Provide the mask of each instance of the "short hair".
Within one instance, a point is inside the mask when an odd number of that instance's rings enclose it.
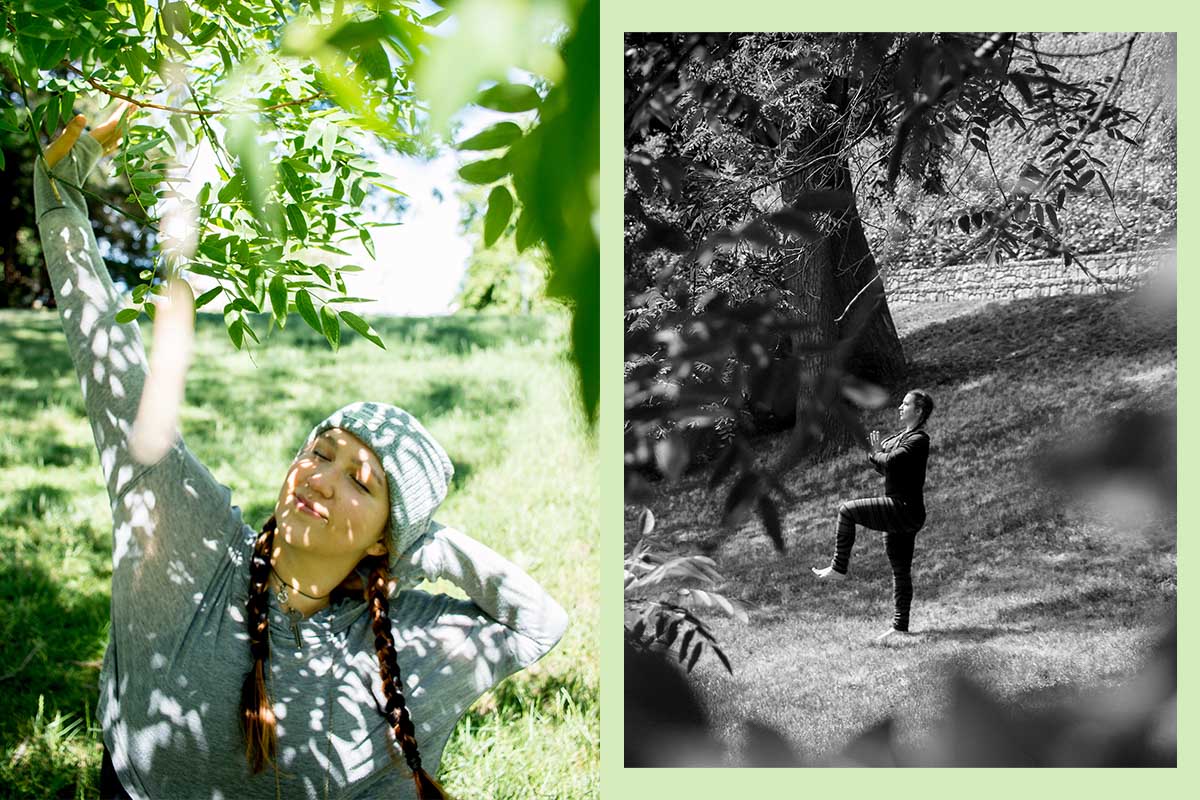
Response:
[[[933,399],[929,393],[920,389],[914,389],[907,393],[913,396],[915,402],[920,410],[921,416],[917,424],[919,426],[924,425],[933,411],[935,406]]]

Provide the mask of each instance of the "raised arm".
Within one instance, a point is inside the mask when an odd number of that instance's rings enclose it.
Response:
[[[162,642],[161,631],[175,628],[202,602],[217,569],[229,560],[228,549],[235,546],[242,534],[241,516],[231,508],[229,489],[219,483],[183,444],[176,430],[165,455],[153,464],[139,463],[131,453],[129,439],[147,378],[145,352],[139,326],[114,322],[122,301],[106,270],[89,222],[85,200],[79,188],[104,152],[118,137],[118,115],[85,136],[82,116],[74,119],[64,135],[46,150],[47,163],[35,165],[35,199],[41,239],[69,349],[81,385],[109,496],[113,519],[113,612],[128,612],[122,636],[133,630],[153,632]]]
[[[34,171],[35,208],[42,245],[68,347],[81,387],[111,502],[147,467],[136,463],[129,455],[127,439],[135,417],[146,374],[145,353],[138,326],[117,324],[114,319],[122,300],[110,278],[100,253],[88,218],[86,199],[79,190],[103,153],[105,144],[92,135],[81,135],[85,120],[76,116],[62,137],[45,151],[51,168],[39,158]],[[111,119],[104,127],[120,121]]]
[[[461,588],[482,613],[505,629],[502,634],[513,662],[503,674],[528,666],[546,654],[562,637],[568,621],[566,612],[536,581],[516,565],[486,546],[457,530],[434,523],[432,529],[420,542],[407,563],[408,567],[431,581],[444,579]]]

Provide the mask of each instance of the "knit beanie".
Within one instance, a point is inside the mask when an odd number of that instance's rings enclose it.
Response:
[[[374,402],[356,402],[339,409],[314,427],[297,454],[297,459],[323,431],[337,427],[352,433],[371,449],[379,460],[387,477],[390,504],[389,567],[394,570],[401,559],[429,528],[432,516],[445,498],[454,469],[445,451],[413,416],[393,405]]]

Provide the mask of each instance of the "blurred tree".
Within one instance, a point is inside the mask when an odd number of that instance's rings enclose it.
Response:
[[[487,230],[488,199],[480,188],[473,187],[458,193],[463,208],[462,231],[474,244],[455,303],[462,310],[482,311],[487,310],[509,313],[526,313],[543,303],[547,268],[545,256],[540,247],[532,247],[519,252],[512,237],[499,238],[513,226],[506,224],[506,230]]]
[[[6,129],[0,124],[0,232],[0,260],[3,264],[3,276],[0,280],[0,307],[53,307],[54,298],[41,254],[33,208],[32,167],[36,152],[27,135]],[[111,207],[116,206],[127,215],[135,211],[127,202],[128,186],[121,177],[112,181],[97,180],[91,188],[105,204],[98,204],[92,219],[98,240],[105,243],[105,260],[113,277],[132,287],[138,280],[138,272],[152,267],[151,247],[154,236]],[[18,94],[15,85],[6,85],[3,90],[10,98]],[[9,77],[0,67],[0,81]]]

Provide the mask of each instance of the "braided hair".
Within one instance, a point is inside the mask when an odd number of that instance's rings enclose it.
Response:
[[[400,746],[407,764],[412,773],[419,800],[443,800],[446,796],[442,788],[422,767],[414,727],[403,691],[403,681],[399,671],[389,616],[388,583],[390,576],[385,557],[375,557],[366,590],[383,692],[386,702],[383,712],[389,722],[396,740]]]
[[[271,567],[270,557],[277,522],[272,515],[264,525],[255,543],[250,564],[250,586],[246,612],[246,622],[253,663],[243,682],[241,701],[241,708],[247,759],[253,775],[265,770],[267,762],[275,757],[276,746],[276,722],[271,701],[267,693],[264,674],[269,653],[268,629],[269,621],[268,614],[269,606],[268,583]]]
[[[276,721],[265,683],[269,645],[267,633],[269,604],[268,581],[271,570],[270,556],[277,524],[273,515],[265,523],[255,543],[250,564],[250,586],[246,612],[246,621],[253,663],[243,682],[241,706],[247,760],[253,775],[263,771],[276,754]],[[380,710],[389,723],[413,777],[419,800],[446,800],[444,790],[422,767],[412,719],[405,700],[389,618],[388,585],[390,577],[386,556],[363,559],[371,566],[370,577],[364,591],[368,604],[386,706]],[[348,588],[358,577],[353,570],[341,588]]]

